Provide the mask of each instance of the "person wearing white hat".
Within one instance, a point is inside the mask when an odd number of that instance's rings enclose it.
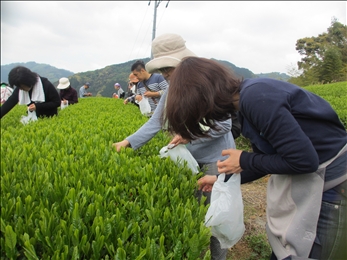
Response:
[[[175,136],[171,141],[171,148],[179,144],[187,144],[187,148],[199,164],[202,171],[208,175],[217,175],[218,172],[216,164],[218,160],[227,159],[221,155],[221,151],[227,147],[235,149],[235,143],[231,132],[232,124],[232,119],[216,123],[221,127],[219,131],[211,131],[212,139],[198,139],[189,143],[179,136]],[[150,61],[146,64],[146,70],[151,73],[159,70],[169,84],[170,78],[176,67],[184,57],[197,56],[186,47],[184,39],[179,35],[170,33],[159,36],[152,41],[152,51],[154,59]],[[155,111],[151,118],[139,129],[133,134],[127,137],[122,141],[112,144],[119,153],[123,147],[130,147],[133,149],[137,149],[144,145],[156,135],[161,130],[165,128],[162,119],[164,108],[166,103],[167,91],[165,91],[161,98]],[[221,249],[220,243],[216,237],[212,236],[210,242],[211,260],[225,260],[228,249]],[[207,197],[205,203],[210,203],[211,192],[203,193]],[[201,193],[196,195],[200,201],[202,193]]]
[[[77,91],[73,88],[71,86],[69,79],[65,77],[61,78],[60,77],[59,84],[57,87],[60,91],[61,105],[65,106],[70,105],[77,103],[78,103],[78,98]]]

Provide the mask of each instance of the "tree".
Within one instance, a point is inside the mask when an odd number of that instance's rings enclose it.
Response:
[[[324,59],[321,63],[319,70],[319,78],[320,82],[327,83],[340,81],[344,80],[343,77],[343,71],[342,73],[343,66],[340,52],[335,48],[330,48],[325,51]]]
[[[324,81],[325,83],[330,82],[333,80],[338,81],[346,80],[345,72],[347,65],[347,26],[338,22],[336,18],[332,18],[331,26],[327,30],[327,32],[320,34],[316,37],[308,37],[297,40],[296,49],[302,57],[298,64],[298,68],[303,71],[301,76],[305,82],[312,81],[307,84]]]

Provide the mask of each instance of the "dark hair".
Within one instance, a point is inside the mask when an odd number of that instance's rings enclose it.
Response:
[[[132,64],[131,71],[137,70],[135,71],[140,71],[142,69],[146,70],[145,67],[145,63],[141,60],[136,61],[133,65]]]
[[[209,135],[201,127],[201,125],[207,126],[214,130],[218,130],[215,121],[222,121],[228,119],[236,110],[232,103],[234,96],[240,92],[240,87],[242,80],[236,77],[231,70],[220,63],[216,61],[204,58],[194,57],[187,57],[178,65],[171,76],[170,85],[168,92],[167,101],[163,120],[168,122],[168,130],[173,133],[179,134],[186,139],[193,140],[199,137],[205,137]]]
[[[14,85],[18,87],[22,84],[23,84],[29,87],[33,87],[37,82],[37,77],[38,77],[37,73],[33,72],[27,68],[22,66],[17,66],[11,70],[8,76],[8,80],[11,87],[15,86]]]

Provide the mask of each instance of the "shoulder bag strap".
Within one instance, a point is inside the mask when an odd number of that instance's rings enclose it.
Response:
[[[142,81],[142,82],[147,90],[151,92],[155,92],[149,88],[145,82],[146,81]],[[157,104],[157,100],[156,102],[155,98],[151,97],[152,101],[153,99],[154,104]],[[151,75],[147,80],[147,81],[151,78],[152,74]]]

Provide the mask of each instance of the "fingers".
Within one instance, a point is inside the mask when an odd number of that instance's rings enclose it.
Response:
[[[205,185],[204,188],[203,186],[201,190],[204,192],[212,192],[213,185]]]
[[[121,148],[126,146],[122,146],[120,142],[116,143],[114,143],[111,145],[115,148],[117,152],[120,152]]]
[[[242,170],[240,164],[240,159],[242,152],[241,150],[233,149],[229,149],[227,150],[223,150],[221,154],[223,155],[221,156],[228,156],[225,160],[221,161],[219,160],[217,163],[218,172],[221,173],[231,174],[232,173],[240,173]]]
[[[169,149],[170,149],[174,148],[177,144],[170,143],[167,147]]]
[[[118,152],[120,152],[122,147],[124,147],[125,148],[130,146],[130,144],[128,140],[123,140],[123,141],[115,143],[112,144],[113,147],[117,149],[115,150]]]
[[[181,137],[179,135],[175,135],[171,141],[169,142],[168,149],[172,149],[173,148],[179,144],[180,144]]]
[[[227,150],[222,150],[222,156],[224,156],[229,155],[230,157],[231,150],[232,150],[234,149],[229,149]]]
[[[120,148],[118,148],[118,143],[114,143],[113,142],[112,147],[116,149],[116,150],[118,153]]]
[[[36,109],[36,108],[35,104],[32,104],[28,106],[28,110],[31,112],[35,111]]]
[[[224,161],[218,161],[217,164],[217,169],[219,173],[223,173],[228,174],[235,173],[235,166],[231,165],[229,161],[231,160],[227,159]]]
[[[211,191],[213,186],[213,185],[217,179],[217,176],[215,175],[206,175],[198,180],[198,184],[199,190],[206,191]]]

